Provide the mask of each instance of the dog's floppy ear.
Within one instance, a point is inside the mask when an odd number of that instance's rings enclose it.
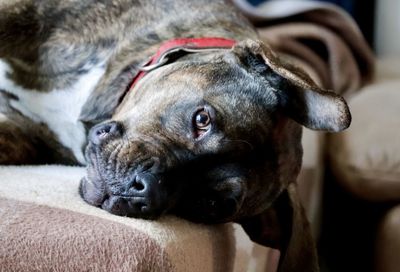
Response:
[[[276,93],[280,105],[288,116],[297,122],[311,129],[336,132],[345,129],[350,125],[351,119],[350,113],[347,105],[343,98],[332,92],[324,90],[317,86],[309,76],[299,68],[281,60],[269,47],[260,41],[247,40],[237,44],[232,50],[237,55],[242,63],[249,69],[263,76],[266,80],[266,87],[271,88]]]
[[[271,208],[258,215],[248,218],[243,219],[239,222],[252,241],[262,245],[280,250],[280,258],[278,272],[291,272],[295,271],[314,272],[319,271],[315,244],[312,238],[309,224],[297,194],[296,186],[293,182],[278,198]]]

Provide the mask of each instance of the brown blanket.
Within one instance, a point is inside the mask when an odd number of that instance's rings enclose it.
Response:
[[[254,8],[244,0],[232,0],[258,28],[261,39],[285,57],[302,67],[312,76],[315,81],[325,88],[333,90],[338,93],[347,96],[358,90],[364,85],[372,80],[374,71],[374,56],[353,19],[341,9],[333,5],[314,1],[279,0],[271,1]]]

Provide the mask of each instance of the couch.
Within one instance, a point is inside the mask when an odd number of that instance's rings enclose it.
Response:
[[[386,272],[399,271],[400,263],[400,136],[400,121],[398,117],[400,108],[400,60],[395,58],[383,58],[378,61],[376,78],[373,83],[365,87],[359,92],[348,99],[353,118],[351,127],[342,133],[329,135],[325,145],[327,149],[326,188],[324,196],[325,202],[323,232],[321,244],[321,250],[333,272],[334,271],[372,271]]]
[[[321,147],[326,155],[321,163],[324,167],[322,206],[323,212],[321,218],[319,247],[323,267],[328,271],[361,271],[392,272],[399,271],[400,263],[400,132],[400,122],[398,117],[400,108],[400,44],[396,33],[400,32],[400,26],[396,18],[400,3],[399,1],[381,0],[375,4],[375,32],[374,48],[378,58],[375,79],[372,83],[347,98],[353,117],[353,122],[349,129],[342,133],[329,135]]]

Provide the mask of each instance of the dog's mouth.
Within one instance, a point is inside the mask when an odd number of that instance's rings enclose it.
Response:
[[[243,185],[245,181],[243,177],[225,176],[218,176],[219,172],[227,173],[229,167],[225,166],[209,171],[204,175],[193,175],[193,171],[176,170],[180,167],[175,168],[174,173],[159,172],[160,165],[154,162],[151,167],[135,166],[131,171],[120,172],[111,170],[118,168],[110,165],[106,167],[92,147],[87,149],[87,155],[88,160],[87,175],[81,180],[80,189],[81,196],[87,203],[101,208],[115,215],[147,219],[156,219],[166,213],[174,214],[192,221],[204,223],[219,223],[233,220],[242,204],[244,194]]]
[[[158,167],[153,158],[146,160],[141,164],[133,167],[127,166],[123,166],[119,163],[113,163],[113,160],[104,160],[96,149],[89,145],[86,153],[88,163],[87,170],[87,175],[81,180],[80,189],[80,194],[85,201],[90,204],[101,208],[111,213],[116,215],[150,219],[157,218],[169,210],[174,203],[170,198],[176,194],[177,190],[174,185],[167,181],[165,177],[158,173]]]
[[[87,203],[101,208],[113,214],[139,218],[154,219],[166,213],[172,213],[196,222],[213,223],[231,221],[241,208],[246,190],[246,171],[243,167],[243,159],[232,158],[232,154],[197,154],[184,147],[142,135],[128,136],[123,125],[115,120],[93,127],[89,134],[89,143],[86,149],[87,175],[82,179],[80,187],[80,194]]]
[[[114,191],[120,190],[121,184],[115,183],[113,188],[102,181],[94,181],[85,176],[81,181],[80,190],[81,197],[88,203],[101,208],[115,215],[147,219],[156,219],[166,213],[173,214],[191,221],[203,223],[218,223],[232,221],[238,213],[238,211],[243,201],[242,192],[232,193],[232,190],[221,191],[213,189],[203,189],[198,184],[193,188],[186,186],[175,187],[174,191],[164,187],[157,180],[157,184],[149,184],[142,188],[131,190],[127,193],[111,193]]]
[[[101,208],[113,214],[121,216],[135,217],[139,218],[148,219],[156,219],[162,215],[165,211],[161,209],[157,210],[150,208],[155,206],[149,203],[149,199],[144,197],[129,196],[125,196],[111,195],[112,196],[107,196],[103,203],[102,202]]]

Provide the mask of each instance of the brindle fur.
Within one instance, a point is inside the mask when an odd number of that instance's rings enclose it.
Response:
[[[22,86],[45,91],[71,84],[79,74],[85,72],[85,66],[89,60],[93,65],[100,62],[107,56],[112,56],[106,65],[108,72],[99,84],[83,110],[81,119],[88,122],[103,120],[110,118],[130,82],[132,75],[137,72],[138,65],[144,61],[143,56],[150,56],[161,42],[176,37],[193,37],[210,36],[240,39],[256,37],[254,30],[236,10],[222,1],[213,1],[205,0],[193,1],[121,0],[107,1],[87,0],[83,1],[73,0],[59,1],[55,0],[37,1],[27,0],[9,1],[0,3],[0,58],[9,59],[16,72],[11,77]]]
[[[82,108],[80,119],[90,130],[90,141],[86,149],[87,175],[82,181],[80,191],[86,202],[117,214],[140,217],[153,218],[167,212],[198,222],[211,223],[234,221],[242,224],[253,241],[282,250],[279,271],[318,271],[317,259],[308,224],[296,194],[295,181],[301,166],[301,124],[311,128],[335,131],[341,130],[349,125],[350,116],[345,102],[337,96],[319,89],[307,77],[290,66],[280,62],[267,47],[257,41],[256,31],[235,8],[221,0],[85,0],[47,1],[25,0],[0,0],[0,56],[13,70],[6,76],[19,86],[43,92],[49,92],[67,87],[95,66],[100,65],[105,68],[105,73]],[[68,163],[75,162],[72,153],[58,142],[57,137],[42,123],[36,123],[12,107],[10,100],[17,99],[0,90],[0,112],[8,117],[0,120],[0,164],[12,164],[61,162]],[[141,63],[156,51],[161,42],[178,37],[205,37],[231,38],[241,42],[231,50],[186,55],[169,64],[155,70],[142,79],[135,88],[126,94],[126,89]],[[123,195],[132,194],[132,179],[145,174],[157,179],[155,187],[159,209],[147,215],[127,208]],[[195,139],[193,132],[193,113],[200,108],[207,108],[213,115],[212,129],[202,139]],[[101,141],[96,137],[103,125],[114,124],[114,133],[107,132]]]
[[[47,128],[46,124],[36,123],[11,107],[10,106],[10,101],[19,99],[11,95],[0,91],[0,165],[17,164],[32,164],[59,163],[72,165],[76,164],[76,160],[70,150],[67,149],[58,143],[54,134]]]

